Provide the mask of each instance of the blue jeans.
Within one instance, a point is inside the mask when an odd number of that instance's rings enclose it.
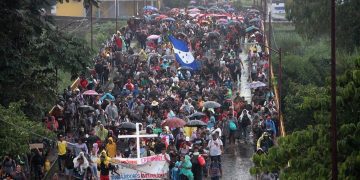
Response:
[[[91,171],[93,176],[95,179],[96,180],[100,179],[98,177],[97,165],[92,165],[91,167]]]

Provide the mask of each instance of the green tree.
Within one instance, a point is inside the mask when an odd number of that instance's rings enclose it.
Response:
[[[24,103],[24,100],[16,103],[10,103],[9,108],[4,108],[6,107],[0,105],[0,115],[1,113],[0,122],[0,137],[4,137],[0,139],[0,158],[8,154],[15,155],[24,154],[29,152],[29,144],[31,140],[39,138],[43,136],[50,138],[55,138],[54,134],[50,132],[40,123],[32,121],[22,112],[21,107]]]
[[[184,8],[188,6],[190,1],[191,0],[183,0],[179,1],[169,0],[165,0],[163,1],[164,5],[165,6],[171,8]]]
[[[329,131],[330,127],[329,121],[330,117],[330,86],[328,85],[325,92],[320,92],[315,96],[310,95],[304,97],[304,101],[301,106],[314,112],[313,117],[317,125],[309,125],[306,129],[295,132],[278,140],[278,146],[271,148],[268,155],[254,155],[253,159],[255,166],[250,170],[253,174],[261,172],[281,170],[281,179],[312,179],[315,177],[318,179],[327,179],[331,178],[330,139]],[[357,179],[360,175],[359,167],[360,161],[360,130],[360,124],[359,120],[360,114],[359,108],[360,94],[360,56],[355,61],[355,65],[337,78],[337,116],[338,122],[337,126],[339,130],[338,135],[338,153],[339,179]]]
[[[329,36],[330,32],[330,1],[326,0],[286,0],[286,4],[287,18],[292,21],[295,25],[298,32],[303,35],[308,37],[313,38],[321,36]],[[336,10],[337,12],[336,17],[336,21],[337,25],[336,28],[338,43],[338,49],[345,49],[351,51],[356,47],[360,45],[360,36],[358,32],[360,32],[360,26],[358,25],[360,22],[360,14],[357,12],[360,7],[360,1],[352,0],[343,0],[341,1],[337,1]]]
[[[57,70],[70,73],[73,75],[77,74],[89,64],[92,52],[85,41],[58,31],[52,23],[51,18],[42,14],[41,8],[47,9],[49,5],[49,1],[16,1],[6,0],[0,2],[0,13],[7,15],[0,18],[0,23],[2,27],[0,31],[0,55],[2,60],[0,62],[0,96],[0,104],[7,106],[11,103],[23,99],[27,102],[23,111],[30,117],[35,119],[41,117],[44,111],[48,110],[56,99],[57,90],[56,85],[57,79],[56,75]]]

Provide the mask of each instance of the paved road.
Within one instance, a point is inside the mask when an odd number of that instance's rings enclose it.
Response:
[[[252,176],[251,176],[249,172],[250,169],[253,165],[251,159],[253,152],[253,148],[251,145],[242,143],[237,143],[236,146],[235,152],[234,150],[227,149],[224,154],[222,159],[223,173],[223,178],[221,179],[228,180],[252,180],[256,178]]]

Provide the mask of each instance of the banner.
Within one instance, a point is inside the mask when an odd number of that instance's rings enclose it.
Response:
[[[166,161],[163,155],[159,154],[161,155],[157,155],[146,157],[144,157],[140,159],[141,164],[137,164],[137,159],[135,158],[114,158],[111,160],[112,164],[116,167],[116,171],[111,176],[111,180],[135,179],[160,179],[167,178],[168,176],[169,169],[169,165]]]

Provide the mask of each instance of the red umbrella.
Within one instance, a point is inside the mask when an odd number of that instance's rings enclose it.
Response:
[[[175,128],[184,127],[186,124],[187,123],[183,120],[179,118],[175,117],[171,118],[169,118],[164,120],[161,124],[162,127],[167,126],[171,128]]]

